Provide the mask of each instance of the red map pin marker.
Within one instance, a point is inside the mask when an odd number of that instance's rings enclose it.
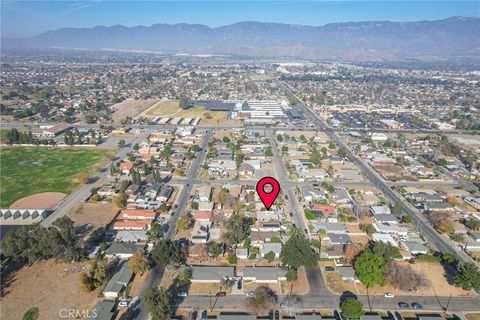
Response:
[[[256,186],[256,190],[261,200],[265,206],[268,211],[271,207],[279,193],[280,189],[279,182],[275,178],[271,177],[264,177],[258,181]]]

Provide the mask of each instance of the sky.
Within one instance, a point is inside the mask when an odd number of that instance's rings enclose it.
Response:
[[[454,16],[480,17],[480,1],[449,1],[445,0],[431,1],[289,1],[253,1],[249,0],[237,1],[162,1],[103,1],[99,0],[91,1],[21,1],[1,0],[1,36],[9,38],[28,37],[50,30],[54,30],[64,27],[90,27],[102,25],[108,26],[115,25],[135,26],[140,25],[148,26],[158,23],[197,23],[215,27],[245,21],[274,22],[317,26],[335,22],[341,22],[375,20],[405,21],[436,20]]]

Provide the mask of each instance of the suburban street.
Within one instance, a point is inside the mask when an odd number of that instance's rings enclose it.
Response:
[[[176,227],[176,222],[182,215],[186,213],[186,205],[192,190],[192,184],[187,184],[182,186],[176,202],[177,208],[172,210],[176,213],[170,218],[168,230],[164,237],[164,238],[173,240],[175,235]],[[197,153],[195,162],[193,161],[186,175],[186,179],[197,179],[200,173],[201,165],[205,159],[208,147],[208,141],[212,134],[212,130],[206,130],[205,134],[202,139],[201,150]],[[154,286],[158,286],[162,279],[165,268],[161,266],[155,266],[149,273],[146,280],[142,285],[140,292],[141,295],[147,288]],[[149,314],[147,308],[141,300],[138,300],[138,304],[134,309],[135,319],[145,320],[149,318]]]

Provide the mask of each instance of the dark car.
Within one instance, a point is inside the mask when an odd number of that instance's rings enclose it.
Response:
[[[193,311],[191,315],[191,320],[196,320],[197,318],[197,311]]]
[[[207,310],[204,310],[201,315],[201,319],[203,320],[207,319]]]
[[[291,212],[288,214],[292,217],[293,217],[293,213]]]
[[[326,266],[325,269],[326,272],[329,272],[334,271],[334,267],[328,266]]]
[[[224,291],[220,291],[222,292],[218,292],[216,295],[216,297],[225,297],[226,296],[226,292]]]
[[[279,320],[279,312],[277,309],[274,314],[274,318],[275,320]]]
[[[406,309],[408,309],[410,307],[408,303],[404,302],[399,302],[398,304],[399,308]]]
[[[241,279],[237,281],[237,289],[240,289],[238,290],[242,289],[242,280]]]
[[[413,309],[417,309],[417,310],[419,309],[423,309],[423,305],[422,305],[418,303],[412,303],[412,307]]]

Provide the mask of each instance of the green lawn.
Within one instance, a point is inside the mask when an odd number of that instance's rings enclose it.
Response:
[[[108,150],[62,149],[43,147],[25,148],[20,147],[16,148],[5,148],[0,151],[0,208],[8,208],[15,201],[27,196],[42,192],[57,192],[70,193],[78,184],[73,180],[79,173],[88,172],[93,172],[95,165],[97,165],[110,154]]]

